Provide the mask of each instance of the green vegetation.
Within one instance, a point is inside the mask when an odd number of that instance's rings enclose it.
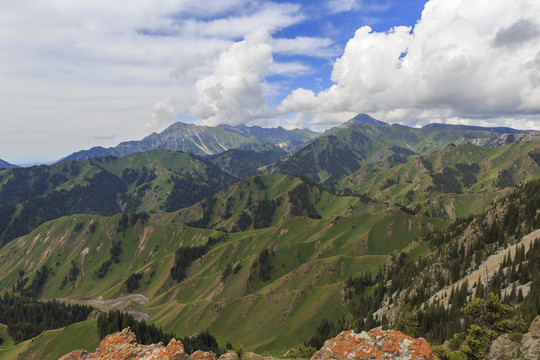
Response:
[[[482,213],[496,197],[501,195],[505,187],[512,187],[540,177],[540,166],[531,160],[531,154],[539,147],[538,143],[521,143],[492,148],[481,147],[468,144],[457,146],[449,146],[426,156],[412,157],[408,163],[393,165],[386,161],[370,164],[345,178],[334,186],[336,192],[344,194],[366,195],[373,200],[406,207],[417,213],[421,213],[433,217],[452,219]]]
[[[98,214],[107,216],[122,212],[138,212],[163,210],[172,211],[195,203],[234,183],[237,179],[208,162],[191,154],[175,153],[164,150],[156,150],[143,154],[139,153],[126,158],[104,157],[74,162],[62,162],[54,165],[12,169],[0,172],[0,247],[19,236],[27,234],[41,224],[53,219],[72,214]],[[83,230],[81,223],[75,223],[75,230],[79,231]]]
[[[308,359],[312,357],[315,353],[317,349],[311,346],[310,346],[301,345],[296,348],[291,349],[288,353],[287,352],[286,358],[295,358]]]
[[[239,182],[234,176],[247,177],[283,151],[262,143],[202,159],[193,155],[156,150],[120,158],[104,157],[26,169],[15,175],[12,169],[0,171],[0,222],[5,245],[0,250],[0,288],[11,296],[15,293],[43,300],[68,297],[67,303],[102,300],[102,311],[123,303],[122,308],[146,313],[150,320],[135,327],[148,327],[140,337],[153,342],[155,337],[178,335],[188,340],[199,333],[201,343],[212,343],[245,344],[246,349],[280,354],[298,344],[305,343],[294,356],[306,355],[343,329],[367,330],[376,326],[396,328],[414,336],[422,336],[437,344],[452,339],[454,357],[485,353],[487,341],[502,330],[476,324],[461,311],[472,298],[486,299],[490,292],[498,294],[500,301],[528,324],[538,312],[539,242],[532,242],[530,247],[517,246],[488,281],[460,282],[463,277],[477,269],[488,256],[511,245],[540,226],[540,172],[537,142],[511,144],[495,148],[484,148],[467,144],[449,145],[479,136],[493,140],[495,133],[480,129],[436,127],[413,129],[397,125],[369,125],[352,123],[332,131],[264,171],[297,173],[305,176],[275,174],[257,175]],[[132,320],[120,313],[101,318],[100,335],[121,329]],[[10,352],[30,356],[36,347],[24,341],[16,345],[6,329],[0,333]],[[51,350],[50,339],[67,342],[59,330],[40,334],[34,341]],[[59,196],[68,203],[64,208],[54,202],[33,215],[28,209]],[[97,321],[82,321],[77,330],[97,337]],[[25,236],[8,240],[15,229]],[[102,194],[92,193],[103,186],[110,188]],[[97,340],[91,337],[87,344],[94,345]],[[61,343],[57,350],[69,348]]]
[[[73,323],[85,320],[92,309],[92,307],[76,305],[66,305],[55,301],[39,302],[33,299],[5,294],[0,299],[0,323],[7,324],[7,332],[16,343],[20,342],[34,337],[45,330],[64,327]]]

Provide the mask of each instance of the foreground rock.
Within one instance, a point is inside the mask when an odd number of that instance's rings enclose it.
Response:
[[[115,360],[155,360],[159,359],[168,360],[216,360],[216,355],[212,352],[197,351],[190,356],[185,353],[183,344],[173,338],[167,346],[161,344],[143,345],[137,343],[135,334],[128,327],[120,332],[106,336],[94,353],[89,353],[84,350],[76,350],[60,358],[60,360],[102,360],[106,359]]]
[[[493,343],[490,350],[489,358],[494,359],[538,359],[540,352],[540,316],[537,316],[531,324],[528,333],[524,334],[520,341],[514,341],[510,340],[510,336],[506,334],[499,336]]]
[[[339,360],[362,359],[380,360],[393,359],[397,360],[400,359],[436,360],[437,359],[433,354],[430,346],[423,338],[414,339],[400,332],[390,330],[384,331],[377,329],[373,329],[368,332],[364,332],[357,334],[353,331],[344,331],[334,338],[327,340],[322,348],[314,354],[311,360]]]

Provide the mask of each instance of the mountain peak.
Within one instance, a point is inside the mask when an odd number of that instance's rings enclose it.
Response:
[[[383,126],[388,125],[387,123],[383,122],[372,117],[366,114],[358,114],[343,125],[351,125],[368,124],[378,126]]]

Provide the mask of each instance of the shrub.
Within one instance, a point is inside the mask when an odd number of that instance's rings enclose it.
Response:
[[[517,342],[521,342],[522,338],[523,338],[523,334],[519,332],[515,331],[509,333],[509,339],[512,341]]]

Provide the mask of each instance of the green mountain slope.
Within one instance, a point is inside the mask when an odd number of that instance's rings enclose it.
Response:
[[[414,154],[428,154],[450,144],[461,144],[475,141],[487,143],[500,137],[502,129],[491,130],[486,128],[437,124],[427,125],[420,129],[403,126],[397,124],[387,125],[374,119],[356,118],[341,126],[330,130],[295,153],[271,166],[266,170],[271,173],[281,173],[302,175],[320,183],[327,184],[338,181],[356,171],[367,164],[387,159],[393,164],[404,163]]]
[[[234,185],[201,202],[178,212],[179,220],[192,226],[203,228],[213,228],[233,232],[269,227],[296,216],[306,216],[313,219],[317,219],[340,215],[349,215],[363,211],[376,211],[382,209],[380,205],[358,197],[344,196],[338,196],[331,194],[316,183],[292,175],[265,175],[254,177]]]
[[[428,156],[414,157],[410,162],[394,166],[388,160],[368,165],[340,181],[337,187],[338,191],[366,194],[375,199],[392,204],[401,204],[422,213],[427,212],[430,216],[452,218],[465,217],[472,213],[481,213],[498,196],[505,192],[506,187],[515,186],[540,177],[540,141],[529,143],[515,143],[499,147],[482,147],[466,144],[459,146],[449,146]]]
[[[245,179],[259,174],[259,168],[269,165],[277,161],[287,155],[287,152],[276,146],[268,144],[249,144],[237,149],[231,149],[215,155],[211,155],[206,157],[209,161],[231,175],[241,179]]]
[[[99,346],[100,341],[97,326],[97,320],[89,320],[81,322],[59,329],[46,331],[32,339],[16,344],[5,344],[8,346],[0,346],[0,359],[5,360],[28,359],[56,360],[66,354],[66,349],[68,352],[74,350],[84,348],[92,351]]]
[[[248,127],[244,125],[233,126],[225,125],[219,125],[219,127],[242,135],[246,137],[254,137],[265,143],[276,146],[288,152],[296,150],[312,140],[320,136],[320,133],[307,129],[297,129],[287,130],[281,127],[273,128],[265,128],[257,126]]]
[[[13,241],[0,250],[0,289],[7,289],[26,277],[26,286],[30,286],[39,269],[45,267],[51,270],[40,292],[40,298],[111,299],[127,294],[126,280],[131,274],[140,273],[142,277],[135,291],[151,299],[148,305],[127,304],[131,309],[145,312],[150,316],[149,320],[179,335],[191,335],[208,328],[222,342],[243,343],[251,349],[281,351],[303,341],[322,318],[338,319],[345,311],[334,304],[341,302],[343,280],[360,273],[374,273],[393,250],[419,246],[413,240],[430,228],[440,228],[445,223],[418,215],[414,216],[396,209],[371,213],[359,212],[364,204],[354,197],[337,197],[296,177],[270,175],[246,180],[242,191],[237,184],[217,195],[235,197],[248,189],[252,199],[270,199],[283,198],[283,207],[273,214],[271,227],[228,233],[212,229],[193,228],[182,224],[188,210],[153,215],[147,219],[134,215],[116,215],[109,217],[94,215],[72,215],[45,223],[30,234]],[[176,262],[174,253],[181,247],[202,246],[210,242],[204,255],[196,258],[186,270],[186,277],[180,281],[173,280],[169,274]],[[321,218],[314,219],[303,214],[291,215],[291,201],[286,199],[291,191],[303,186],[307,188],[307,198]],[[232,207],[233,216],[243,212],[240,202]],[[253,332],[253,324],[265,324],[260,331]],[[69,276],[75,266],[77,275]],[[261,191],[260,182],[266,187]]]
[[[41,166],[0,171],[0,240],[3,245],[16,237],[28,233],[43,222],[69,214],[80,213],[110,215],[124,211],[155,211],[160,210],[173,211],[192,204],[234,183],[237,179],[225,173],[210,163],[193,155],[163,150],[155,150],[150,152],[134,154],[126,158],[105,157],[75,162],[63,162],[48,166]]]

